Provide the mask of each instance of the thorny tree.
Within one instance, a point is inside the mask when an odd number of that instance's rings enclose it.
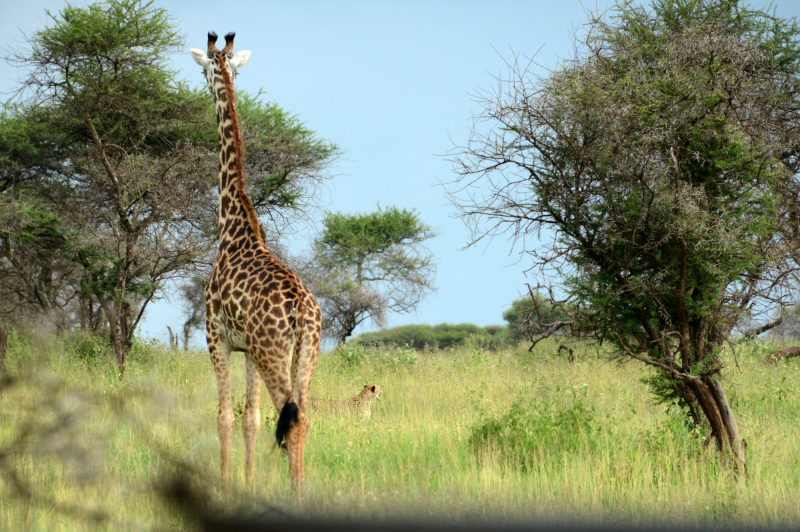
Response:
[[[431,254],[423,243],[434,236],[432,229],[422,222],[415,211],[390,207],[370,213],[356,214],[328,213],[323,220],[324,229],[314,243],[314,259],[303,270],[323,311],[323,331],[326,336],[336,339],[337,343],[343,343],[361,323],[370,320],[380,326],[385,325],[386,314],[390,312],[407,313],[415,309],[425,296],[434,289],[435,265]]]
[[[459,177],[450,191],[452,201],[474,231],[473,240],[506,231],[529,252],[538,274],[558,279],[569,304],[549,298],[571,316],[561,324],[586,337],[613,345],[615,357],[637,360],[658,369],[650,384],[661,398],[675,400],[687,407],[695,423],[707,422],[722,456],[732,456],[735,470],[746,470],[745,448],[719,379],[723,370],[719,352],[732,331],[745,317],[790,303],[790,286],[797,270],[798,214],[798,109],[800,54],[795,23],[741,6],[737,0],[656,0],[649,9],[626,2],[618,5],[612,17],[592,19],[576,47],[577,55],[544,78],[533,75],[528,66],[515,59],[496,93],[483,94],[484,113],[478,117],[470,142],[453,156]],[[526,246],[526,238],[543,237],[538,250]]]

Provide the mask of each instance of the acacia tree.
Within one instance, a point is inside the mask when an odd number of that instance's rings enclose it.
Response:
[[[422,244],[435,235],[430,227],[423,223],[414,211],[390,207],[365,214],[328,213],[323,220],[324,229],[314,243],[315,256],[311,266],[305,268],[305,275],[319,300],[323,313],[323,327],[325,334],[343,344],[359,324],[369,320],[380,326],[385,325],[387,312],[406,313],[412,311],[433,288],[435,269],[432,255]]]
[[[470,143],[453,157],[459,177],[450,192],[452,200],[474,231],[474,239],[506,230],[524,244],[526,236],[547,236],[536,250],[527,249],[540,275],[559,279],[567,302],[550,299],[571,317],[564,324],[583,336],[614,346],[614,356],[640,361],[656,369],[651,388],[664,399],[677,400],[686,407],[696,423],[707,423],[723,457],[733,454],[736,469],[745,469],[744,446],[720,381],[723,367],[719,352],[735,326],[752,313],[788,304],[797,268],[798,196],[798,112],[800,49],[796,24],[743,6],[736,0],[655,0],[649,9],[622,2],[609,19],[594,18],[576,47],[577,55],[541,79],[516,60],[496,93],[487,94]]]

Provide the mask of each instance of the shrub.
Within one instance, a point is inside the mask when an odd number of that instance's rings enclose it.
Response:
[[[505,345],[506,336],[504,332],[505,327],[495,326],[484,328],[471,324],[449,324],[445,323],[434,326],[426,325],[412,325],[397,327],[381,331],[363,334],[356,338],[354,342],[367,345],[393,345],[399,347],[409,347],[414,349],[435,348],[444,349],[467,345],[470,340],[484,347],[497,348]]]
[[[482,420],[473,427],[469,442],[472,449],[478,453],[492,449],[498,450],[503,459],[524,469],[538,457],[545,455],[575,454],[595,447],[595,434],[598,430],[595,420],[596,416],[595,409],[578,396],[574,396],[572,401],[567,405],[559,405],[552,401],[532,406],[529,401],[521,400],[515,401],[506,414]]]
[[[417,362],[417,355],[416,351],[408,346],[401,346],[403,347],[378,345],[369,347],[365,345],[357,343],[350,343],[338,346],[334,352],[335,356],[346,366],[356,366],[364,364],[377,364],[396,367],[407,366],[407,367],[414,366]]]
[[[21,334],[19,330],[15,327],[11,326],[8,330],[8,341],[5,365],[6,369],[10,368],[12,364],[23,363],[33,358],[33,354],[35,349],[31,344],[28,338]]]
[[[110,340],[106,337],[102,337],[88,331],[76,330],[65,334],[62,336],[66,353],[71,355],[80,360],[94,362],[99,361],[105,358],[111,359],[113,350]]]

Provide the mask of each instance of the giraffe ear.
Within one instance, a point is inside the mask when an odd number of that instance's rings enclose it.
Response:
[[[211,64],[211,60],[208,57],[206,53],[201,50],[194,48],[190,49],[190,53],[192,57],[197,64],[201,66],[205,69]]]
[[[243,66],[247,63],[251,55],[251,51],[246,50],[236,53],[235,56],[228,62],[232,70],[237,70]]]

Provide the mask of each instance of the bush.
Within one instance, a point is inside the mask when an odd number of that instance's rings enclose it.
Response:
[[[110,341],[107,337],[102,337],[87,331],[76,330],[65,334],[62,336],[66,353],[70,354],[79,360],[95,362],[106,358],[113,359],[113,347]]]
[[[383,331],[361,334],[352,342],[367,345],[393,345],[399,347],[408,347],[419,350],[427,348],[435,348],[444,349],[466,345],[471,341],[484,347],[497,348],[504,346],[506,342],[506,335],[505,328],[500,326],[491,326],[484,328],[471,324],[449,324],[445,323],[434,326],[426,325],[411,325],[392,328]]]
[[[28,338],[22,335],[16,327],[12,326],[8,328],[8,341],[6,358],[4,367],[8,369],[14,364],[23,363],[31,359],[35,350]]]
[[[408,367],[413,366],[417,363],[417,354],[415,350],[407,346],[402,347],[381,345],[369,347],[365,345],[357,343],[341,344],[335,349],[334,354],[345,366],[355,366],[372,363],[388,366],[399,367],[404,366]]]
[[[473,427],[469,442],[473,451],[479,453],[496,449],[504,460],[525,470],[538,457],[545,455],[577,454],[596,446],[594,435],[598,430],[595,420],[596,414],[594,408],[578,396],[574,396],[570,404],[562,406],[552,402],[546,402],[535,406],[524,400],[515,401],[508,412],[501,416],[482,420]]]

